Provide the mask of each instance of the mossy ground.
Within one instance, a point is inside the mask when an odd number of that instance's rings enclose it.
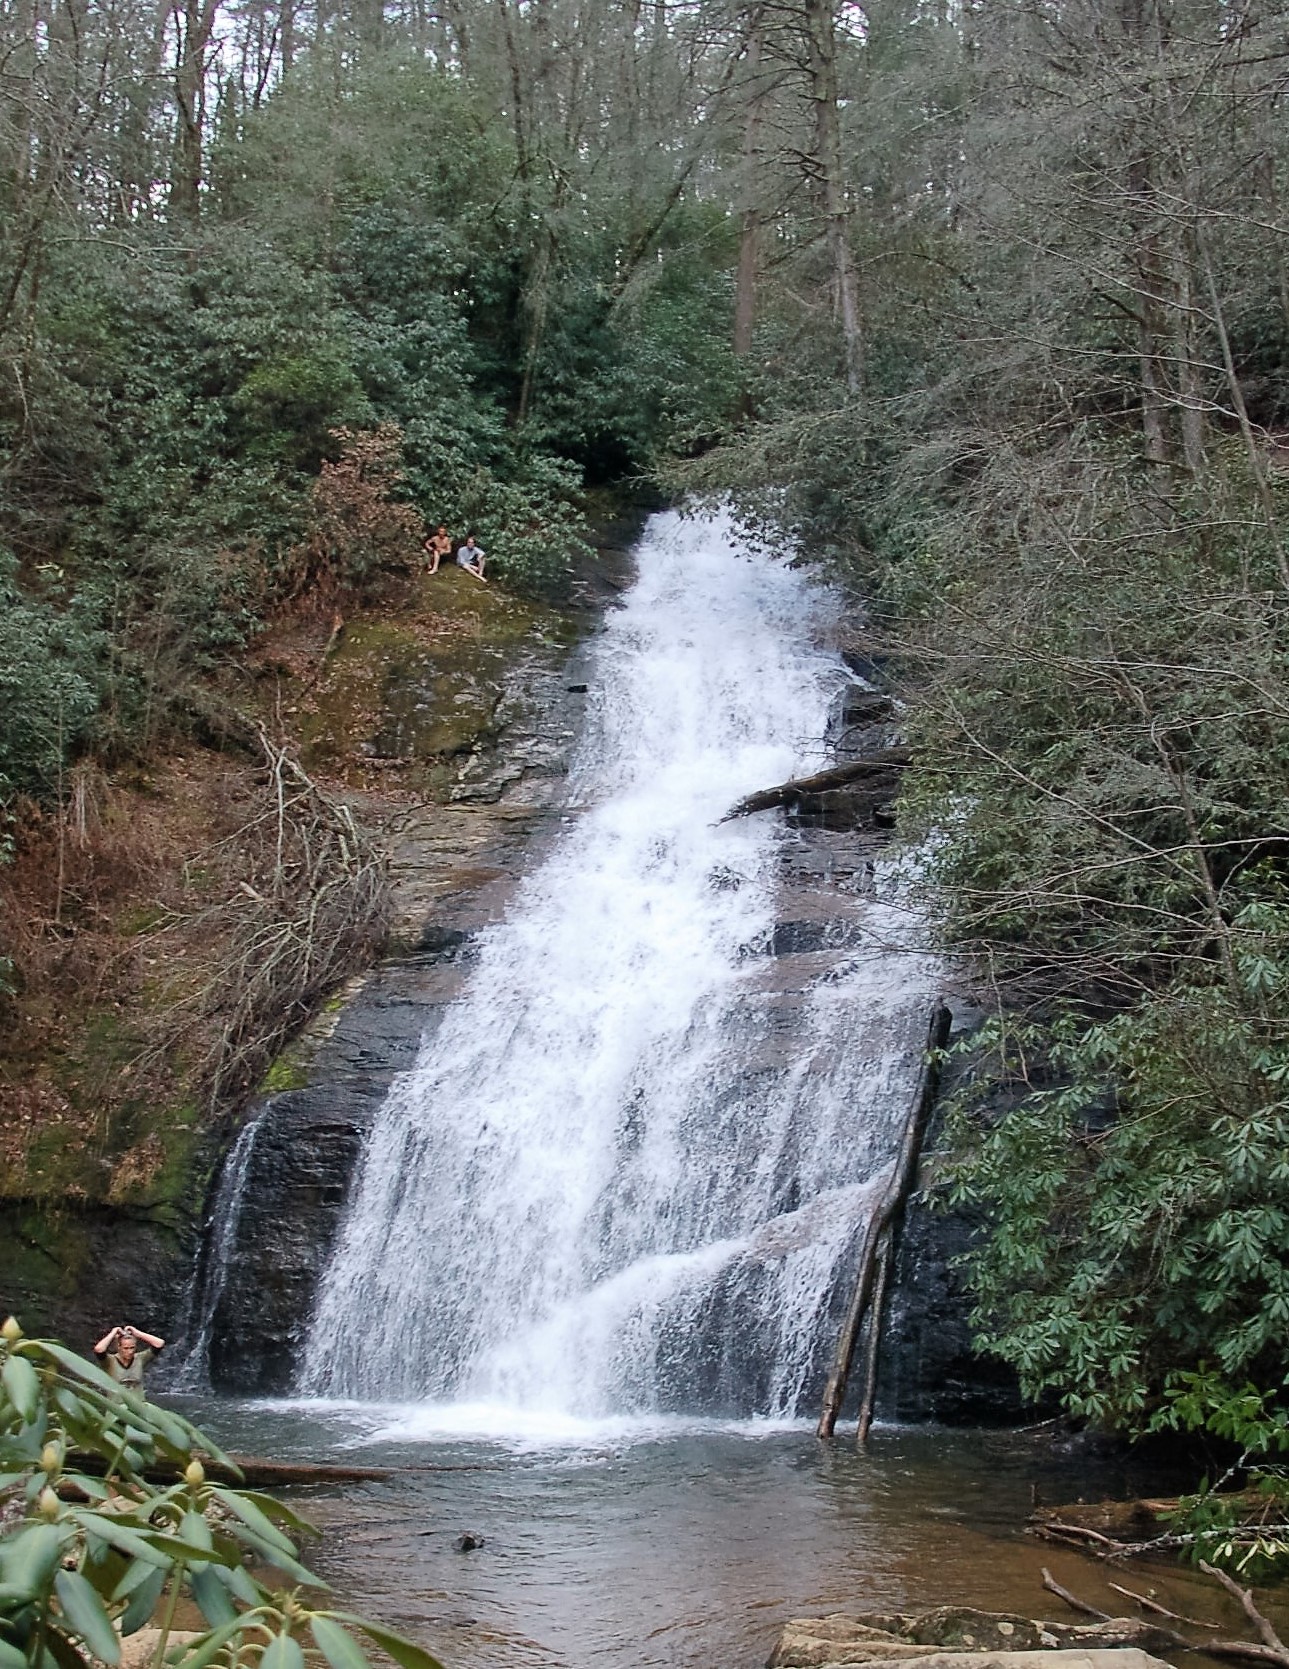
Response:
[[[300,736],[303,762],[311,772],[354,788],[369,789],[389,780],[432,790],[449,782],[451,761],[495,739],[497,706],[503,697],[506,671],[516,655],[534,643],[570,645],[576,630],[566,614],[483,585],[455,567],[415,578],[398,613],[364,611],[349,618],[311,682],[287,707],[287,715]]]

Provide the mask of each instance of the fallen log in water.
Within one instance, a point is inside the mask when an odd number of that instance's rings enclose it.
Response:
[[[457,1465],[421,1464],[392,1468],[274,1460],[263,1457],[233,1454],[229,1457],[232,1467],[207,1457],[204,1467],[211,1478],[249,1488],[275,1488],[317,1483],[345,1483],[389,1480],[413,1472],[459,1472],[491,1469],[484,1463]],[[76,1451],[69,1458],[69,1467],[92,1476],[103,1476],[108,1468],[102,1456]],[[170,1483],[174,1481],[177,1468],[173,1464],[144,1467],[141,1475],[152,1482]]]
[[[1219,1572],[1209,1571],[1238,1598],[1262,1639],[1258,1642],[1232,1639],[1194,1641],[1172,1629],[1139,1618],[1112,1616],[1067,1590],[1045,1568],[1042,1585],[1074,1609],[1094,1619],[1091,1623],[1060,1622],[949,1605],[916,1615],[861,1612],[792,1620],[784,1625],[768,1669],[815,1669],[834,1664],[858,1669],[1009,1669],[1164,1669],[1159,1653],[1181,1651],[1287,1669],[1289,1654],[1248,1593]]]
[[[901,1669],[1060,1669],[1080,1663],[1100,1669],[1143,1669],[1160,1661],[1151,1654],[1172,1642],[1168,1632],[1128,1618],[1088,1624],[1053,1623],[1009,1613],[991,1613],[955,1605],[912,1616],[865,1613],[793,1620],[785,1625],[770,1660],[770,1669],[810,1669],[834,1663],[883,1669],[899,1663]]]
[[[893,798],[898,789],[899,773],[911,760],[907,748],[888,748],[864,759],[853,761],[807,777],[795,778],[745,797],[734,805],[720,821],[725,821],[779,807],[795,810],[827,809],[827,796],[837,790],[859,784],[871,785],[872,792],[864,796],[875,807]]]
[[[1081,1548],[1103,1560],[1118,1560],[1193,1546],[1195,1535],[1167,1528],[1177,1520],[1182,1503],[1174,1498],[1141,1498],[1121,1502],[1107,1501],[1038,1508],[1029,1515],[1028,1531],[1039,1538]],[[1269,1521],[1275,1504],[1257,1490],[1231,1491],[1210,1498],[1233,1510],[1227,1535],[1248,1542],[1266,1534],[1285,1535],[1287,1526]]]
[[[239,1471],[246,1486],[254,1488],[284,1486],[307,1483],[380,1481],[397,1475],[395,1469],[388,1468],[278,1461],[256,1456],[231,1455],[230,1459]],[[224,1468],[212,1465],[207,1469],[229,1476]]]
[[[1082,1502],[1036,1508],[1029,1516],[1028,1523],[1037,1532],[1050,1525],[1058,1525],[1072,1533],[1085,1533],[1119,1541],[1137,1540],[1157,1529],[1160,1523],[1176,1512],[1179,1504],[1177,1498],[1135,1498],[1127,1501]],[[1250,1506],[1263,1498],[1250,1491],[1243,1493]],[[1225,1498],[1234,1503],[1242,1497],[1233,1495]]]
[[[1220,1659],[1275,1665],[1280,1669],[1289,1669],[1289,1650],[1253,1601],[1251,1590],[1242,1589],[1229,1575],[1200,1559],[1200,1568],[1239,1600],[1247,1616],[1261,1637],[1260,1642],[1229,1639],[1193,1641],[1183,1634],[1156,1624],[1141,1623],[1136,1625],[1149,1633],[1161,1649],[1168,1648],[1201,1653]],[[1133,1626],[1135,1620],[1113,1617],[1079,1597],[1054,1579],[1050,1571],[1043,1568],[1043,1587],[1063,1600],[1073,1609],[1098,1620],[1096,1627],[1108,1630]],[[1176,1617],[1173,1613],[1138,1596],[1131,1596],[1156,1613]],[[1176,1618],[1195,1626],[1211,1629],[1218,1625],[1184,1618]]]

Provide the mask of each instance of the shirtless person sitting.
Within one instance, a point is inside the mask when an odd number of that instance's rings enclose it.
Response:
[[[94,1347],[95,1355],[100,1358],[102,1367],[117,1384],[142,1394],[145,1367],[155,1354],[163,1348],[164,1340],[129,1325],[119,1325],[112,1328]]]
[[[435,532],[424,539],[422,547],[427,559],[426,573],[432,575],[437,573],[442,559],[451,556],[452,543],[445,524],[439,524]]]

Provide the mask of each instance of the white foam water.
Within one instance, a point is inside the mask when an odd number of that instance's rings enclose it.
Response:
[[[224,1162],[207,1226],[207,1237],[195,1263],[180,1309],[179,1337],[188,1341],[184,1355],[166,1381],[158,1376],[168,1390],[187,1393],[209,1389],[209,1357],[214,1318],[232,1271],[245,1191],[255,1144],[262,1119],[260,1114],[242,1127]]]
[[[885,946],[908,929],[892,906],[852,901],[867,947],[825,959],[794,989],[766,976],[792,832],[777,814],[720,821],[742,795],[821,765],[830,704],[849,675],[825,641],[837,600],[784,561],[749,553],[728,517],[653,517],[637,552],[638,578],[596,644],[592,708],[572,770],[568,820],[548,856],[521,886],[505,921],[485,933],[467,989],[377,1114],[341,1234],[323,1280],[299,1385],[306,1395],[424,1403],[430,1429],[468,1428],[502,1408],[540,1429],[573,1431],[579,1423],[676,1415],[794,1417],[830,1344],[824,1324],[840,1272],[889,1161],[916,1067],[933,972],[927,959]]]

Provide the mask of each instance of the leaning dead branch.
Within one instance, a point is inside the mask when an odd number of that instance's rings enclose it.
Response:
[[[169,1012],[162,1045],[168,1049],[201,1038],[197,1074],[210,1105],[225,1104],[254,1088],[285,1041],[314,1012],[320,1001],[378,949],[386,933],[390,895],[385,855],[357,824],[348,806],[317,787],[297,760],[259,731],[265,767],[255,814],[221,847],[242,871],[223,899],[188,920],[189,931],[200,931],[216,948],[198,986]]]
[[[1080,1599],[1057,1581],[1047,1567],[1042,1567],[1042,1587],[1058,1596],[1073,1609],[1081,1613],[1092,1617],[1099,1621],[1111,1621],[1110,1614]]]
[[[841,1411],[854,1353],[866,1313],[869,1317],[870,1344],[857,1430],[857,1443],[865,1443],[873,1415],[887,1277],[894,1257],[895,1239],[909,1195],[916,1180],[922,1145],[937,1093],[941,1053],[948,1040],[952,1015],[946,1006],[938,1003],[931,1013],[922,1068],[891,1179],[866,1228],[850,1303],[839,1335],[834,1362],[824,1394],[817,1432],[820,1438],[831,1438]],[[877,1281],[877,1298],[873,1298],[875,1277]]]

